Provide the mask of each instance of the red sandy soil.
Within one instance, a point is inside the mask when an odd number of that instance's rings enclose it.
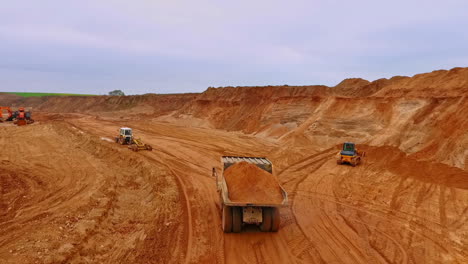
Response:
[[[34,124],[21,127],[0,123],[0,263],[468,263],[468,120],[468,68],[456,68],[448,71],[437,71],[412,77],[397,77],[369,82],[358,79],[346,80],[336,87],[317,86],[245,87],[211,88],[200,94],[172,95],[151,95],[120,97],[37,98],[29,99],[0,95],[0,105],[33,107]],[[221,155],[264,156],[273,162],[277,179],[288,193],[289,205],[280,209],[281,225],[278,233],[266,233],[249,229],[239,234],[224,234],[221,228],[221,204],[211,172],[213,167],[220,169]],[[122,126],[132,127],[136,136],[153,146],[153,151],[133,152],[111,140]],[[353,141],[367,154],[362,163],[355,167],[336,164],[335,157],[339,147],[344,141]]]
[[[283,199],[280,187],[278,182],[274,175],[260,168],[253,164],[246,162],[240,162],[231,166],[223,172],[229,192],[229,197],[231,201],[236,202],[254,203],[263,204],[280,204]]]

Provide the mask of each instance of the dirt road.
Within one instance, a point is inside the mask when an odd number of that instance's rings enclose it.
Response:
[[[369,157],[359,167],[339,166],[335,163],[336,147],[308,153],[291,148],[288,153],[298,158],[282,158],[285,149],[275,140],[210,129],[192,128],[148,121],[131,121],[103,120],[90,116],[76,115],[65,121],[46,120],[27,127],[1,127],[0,143],[3,148],[0,158],[1,177],[0,258],[9,263],[81,263],[85,262],[132,263],[467,263],[468,257],[468,172],[441,164],[431,164],[409,158],[398,150],[390,147],[366,147]],[[219,157],[224,154],[268,156],[276,165],[275,170],[290,197],[290,206],[281,211],[282,224],[279,233],[262,233],[250,227],[241,234],[224,234],[221,229],[219,203],[214,180],[211,176],[212,166],[219,166]],[[120,126],[131,126],[136,136],[153,146],[153,151],[133,152],[110,141]],[[22,135],[22,140],[12,140],[8,134]]]

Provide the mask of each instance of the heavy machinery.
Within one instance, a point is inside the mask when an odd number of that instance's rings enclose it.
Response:
[[[225,179],[225,171],[231,166],[240,162],[247,162],[255,165],[268,173],[273,174],[272,164],[268,159],[260,157],[221,156],[222,172],[219,176],[215,168],[212,171],[212,176],[216,178],[217,187],[220,197],[222,216],[222,228],[225,233],[234,232],[240,232],[243,226],[249,224],[259,226],[261,231],[268,232],[275,232],[279,230],[280,221],[279,208],[287,206],[288,198],[286,191],[277,182],[277,188],[279,189],[282,200],[281,202],[276,201],[260,203],[253,201],[245,201],[239,202],[231,200],[229,194],[229,187]],[[251,177],[251,174],[246,177]]]
[[[24,107],[20,107],[19,109],[18,107],[18,111],[15,111],[12,116],[13,120],[14,120],[14,124],[21,126],[28,124],[34,123],[34,120],[30,117],[32,116],[31,111],[25,111],[25,109]]]
[[[349,164],[354,167],[360,163],[363,156],[364,157],[365,156],[365,152],[358,151],[354,143],[349,142],[345,142],[343,145],[342,150],[338,153],[337,162],[340,165],[345,163]]]
[[[129,150],[130,149],[136,152],[140,150],[147,150],[152,151],[152,147],[150,145],[146,144],[145,144],[139,139],[133,138],[133,143],[129,146]]]
[[[1,107],[0,105],[0,122],[7,121],[12,121],[13,119],[13,114],[10,107]],[[5,120],[3,117],[3,110],[5,110],[8,112],[8,116]]]
[[[17,114],[15,124],[17,124],[19,126],[25,125],[27,124],[25,111],[23,107],[20,107],[18,110],[18,116]]]
[[[119,136],[115,138],[115,142],[120,144],[123,145],[128,145],[129,149],[136,151],[143,150],[147,150],[151,151],[152,147],[150,145],[142,143],[141,139],[136,139],[134,136],[133,138],[132,129],[127,127],[121,127],[119,131]]]

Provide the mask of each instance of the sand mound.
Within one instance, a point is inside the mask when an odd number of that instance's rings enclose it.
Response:
[[[430,73],[418,74],[410,78],[392,78],[390,83],[374,94],[374,96],[383,97],[432,97],[454,97],[467,95],[468,89],[468,68],[454,68],[450,70],[442,70],[434,71]]]
[[[224,176],[229,189],[229,198],[234,202],[265,203],[281,203],[283,199],[278,181],[273,175],[265,171],[253,164],[246,162],[240,162],[231,166],[224,172]]]

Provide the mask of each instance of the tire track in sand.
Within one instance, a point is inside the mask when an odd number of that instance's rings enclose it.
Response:
[[[306,173],[293,177],[297,172],[307,167],[311,173],[312,172],[320,168],[324,163],[328,161],[330,157],[334,156],[336,151],[334,147],[333,147],[306,157],[288,166],[279,172],[278,177],[289,171],[295,172],[289,179],[286,175],[283,180],[280,178],[281,182],[288,191],[290,201],[290,205],[283,210],[282,217],[288,218],[286,228],[289,233],[297,234],[294,237],[286,236],[285,239],[289,247],[292,254],[301,261],[305,263],[309,263],[313,262],[324,263],[325,261],[320,254],[312,239],[307,235],[306,231],[299,223],[294,207],[295,199],[297,192],[298,186],[312,174]],[[291,190],[287,187],[292,185]]]
[[[185,256],[185,263],[189,263],[191,258],[192,245],[193,237],[193,226],[190,201],[187,192],[187,188],[185,184],[179,175],[169,166],[162,160],[159,160],[154,157],[158,157],[153,153],[146,153],[142,155],[142,156],[159,164],[165,167],[176,180],[177,186],[183,195],[184,204],[183,208],[185,208],[184,212],[187,217],[187,221],[182,221],[186,223],[187,237],[187,242]],[[84,124],[77,125],[75,122],[68,121],[66,122],[80,130],[90,132],[97,135],[104,134],[109,134],[109,131],[113,131],[115,127],[120,127],[120,124],[115,124],[114,122],[106,121],[109,126],[105,130],[106,126],[101,125],[105,122],[102,122],[99,127],[98,124],[89,121]],[[167,156],[171,154],[166,153]]]
[[[188,224],[186,225],[187,231],[187,246],[185,256],[185,263],[189,263],[191,258],[191,252],[193,237],[193,226],[190,202],[188,198],[187,190],[186,186],[179,175],[169,166],[153,157],[148,155],[144,155],[145,157],[158,163],[162,165],[168,169],[172,175],[176,178],[177,184],[179,189],[182,190],[183,196],[184,201],[185,199],[185,210],[184,210],[187,215],[187,221],[183,221]]]

